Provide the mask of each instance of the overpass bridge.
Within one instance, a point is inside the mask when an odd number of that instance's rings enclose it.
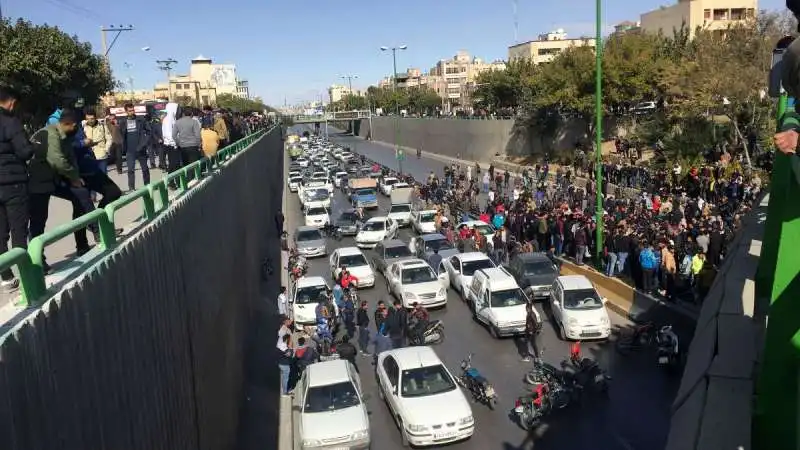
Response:
[[[353,120],[370,119],[372,115],[370,110],[358,110],[355,111],[323,112],[319,114],[307,115],[300,114],[296,115],[284,115],[283,117],[290,119],[294,124],[317,124],[327,122],[341,122]]]

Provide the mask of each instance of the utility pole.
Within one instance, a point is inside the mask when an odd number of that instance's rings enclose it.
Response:
[[[603,53],[601,4],[603,0],[596,0],[596,33],[595,40],[596,44],[595,91],[595,113],[596,117],[595,132],[595,150],[596,214],[595,218],[596,226],[596,257],[595,262],[599,267],[603,253],[604,225],[603,221],[604,217],[603,212],[603,201],[602,142],[603,107],[602,96],[602,73]]]
[[[130,25],[125,26],[121,25],[117,26],[112,25],[110,26],[101,26],[101,41],[105,60],[110,72],[111,68],[109,54],[110,51],[113,47],[122,32],[134,31],[134,27]],[[107,41],[107,33],[109,32],[115,33],[109,45]]]
[[[391,47],[382,46],[380,50],[384,51],[391,50],[393,58],[393,72],[392,76],[393,82],[393,91],[395,99],[395,117],[394,121],[395,125],[395,146],[396,158],[398,161],[398,169],[401,176],[403,172],[403,160],[406,158],[400,146],[399,141],[399,136],[400,132],[399,128],[400,124],[399,122],[400,118],[399,99],[397,93],[398,84],[397,79],[397,68],[396,55],[398,50],[406,50],[408,46],[404,45],[399,46]]]
[[[172,101],[171,75],[173,65],[177,64],[177,61],[171,58],[164,60],[157,60],[156,63],[159,64],[159,69],[166,72],[167,76],[168,92],[168,101]]]

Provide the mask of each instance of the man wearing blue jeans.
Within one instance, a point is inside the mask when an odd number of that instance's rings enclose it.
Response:
[[[281,374],[281,391],[282,395],[290,395],[289,385],[292,359],[292,351],[289,346],[291,338],[290,334],[283,334],[281,337],[277,345],[278,356],[278,364]]]
[[[147,151],[151,144],[153,139],[150,124],[142,118],[136,116],[134,106],[129,103],[125,105],[126,117],[119,119],[119,129],[122,136],[122,152],[125,156],[127,169],[129,191],[136,190],[135,179],[136,162],[138,161],[142,172],[143,181],[145,185],[150,184],[150,173],[147,161]]]

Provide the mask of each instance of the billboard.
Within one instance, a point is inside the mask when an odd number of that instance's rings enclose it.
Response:
[[[215,65],[210,76],[210,84],[217,89],[218,93],[233,93],[237,92],[237,87],[236,66],[232,64],[224,64],[222,65]]]

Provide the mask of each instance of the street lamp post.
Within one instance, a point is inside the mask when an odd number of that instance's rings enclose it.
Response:
[[[348,81],[348,95],[352,100],[353,94],[352,81],[354,78],[358,79],[358,75],[345,75],[340,78]],[[356,132],[355,127],[355,119],[350,121],[350,127],[354,136],[355,136]],[[347,108],[350,109],[352,108]]]
[[[602,9],[601,4],[602,0],[596,0],[596,31],[595,42],[596,46],[595,89],[595,158],[596,200],[596,214],[595,218],[596,224],[596,264],[600,266],[603,253],[604,225],[603,220],[603,197],[602,188],[603,184],[602,161],[602,126],[603,118],[602,85],[603,46],[602,35]]]
[[[397,95],[397,60],[396,55],[398,50],[406,50],[408,46],[404,45],[389,48],[385,46],[380,47],[381,51],[386,51],[391,50],[393,58],[393,72],[392,76],[393,82],[393,89],[395,100],[395,148],[396,158],[398,161],[398,171],[402,176],[403,170],[403,163],[404,155],[399,144],[399,120],[400,116],[399,103],[399,99]]]

